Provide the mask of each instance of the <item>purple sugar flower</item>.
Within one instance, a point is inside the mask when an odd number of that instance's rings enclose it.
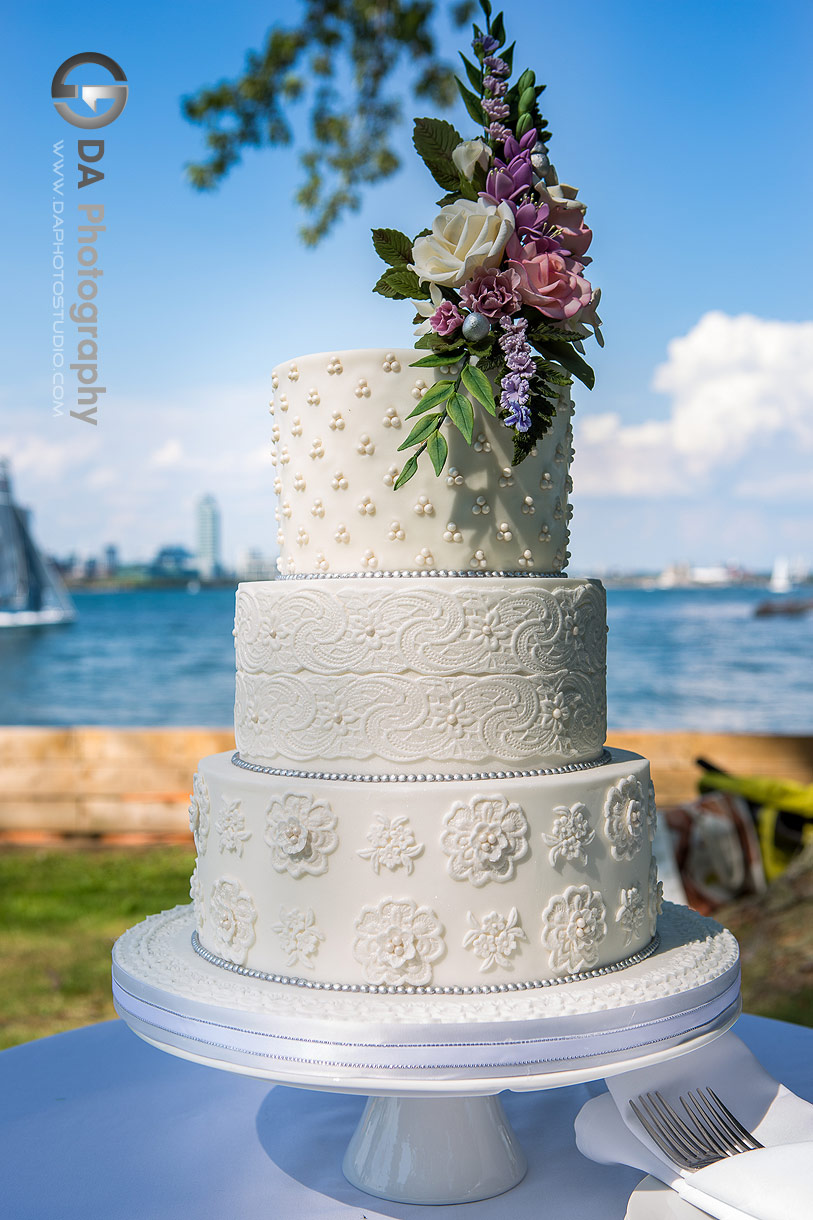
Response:
[[[430,325],[435,332],[444,337],[451,334],[462,325],[463,317],[456,304],[448,299],[444,299],[429,319]],[[517,274],[517,283],[520,278]]]
[[[482,101],[482,107],[485,114],[489,120],[498,121],[508,118],[510,114],[510,108],[507,103],[498,98],[484,98]]]
[[[534,146],[537,142],[537,130],[532,127],[518,142],[513,133],[505,143],[504,152],[505,158],[509,160],[517,156],[521,153],[527,153],[529,156]]]
[[[518,373],[509,372],[501,379],[501,389],[508,397],[522,405],[526,405],[530,398],[530,389],[529,380]]]
[[[507,413],[503,420],[506,426],[513,427],[520,432],[528,432],[532,422],[529,404],[531,394],[530,381],[536,371],[531,349],[526,339],[527,321],[521,317],[509,318],[504,316],[501,321],[502,332],[499,341],[509,371],[502,377],[500,405]]]
[[[492,96],[501,97],[506,93],[507,86],[504,80],[492,74],[488,74],[483,81],[483,86]]]
[[[475,51],[481,51],[484,56],[489,56],[497,49],[498,45],[497,39],[489,34],[480,34],[473,39],[472,46]]]
[[[497,56],[487,55],[484,59],[484,66],[489,72],[495,76],[504,78],[510,76],[510,69],[505,60]]]
[[[530,430],[532,421],[529,407],[514,400],[505,401],[501,395],[501,405],[507,409],[509,413],[503,421],[506,426],[515,427],[517,432],[524,433]]]
[[[519,275],[512,271],[498,271],[481,268],[460,290],[461,301],[473,312],[477,312],[492,320],[515,312],[522,304],[518,293]]]
[[[491,122],[488,129],[490,138],[497,143],[504,143],[507,139],[511,138],[511,132],[504,124],[497,122]]]

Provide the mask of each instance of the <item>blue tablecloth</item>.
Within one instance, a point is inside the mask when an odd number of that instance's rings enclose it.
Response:
[[[509,1194],[480,1203],[424,1208],[376,1200],[352,1188],[341,1175],[341,1159],[365,1101],[360,1097],[295,1090],[174,1058],[143,1043],[118,1020],[29,1043],[0,1054],[0,1215],[11,1220],[265,1220],[411,1218],[498,1220],[510,1214],[512,1220],[621,1220],[639,1173],[595,1164],[581,1157],[574,1144],[573,1119],[584,1101],[604,1084],[574,1086],[535,1094],[503,1094],[505,1109],[530,1161],[528,1177]],[[747,1016],[734,1027],[772,1074],[813,1103],[813,1030]]]

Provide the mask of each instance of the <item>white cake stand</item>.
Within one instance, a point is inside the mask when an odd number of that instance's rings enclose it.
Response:
[[[528,1164],[499,1102],[499,1092],[540,1090],[598,1079],[680,1055],[718,1036],[733,1024],[740,1012],[739,955],[735,938],[719,925],[683,907],[666,904],[658,926],[660,945],[649,958],[615,973],[551,987],[473,995],[385,995],[274,984],[235,973],[206,962],[192,949],[193,909],[185,906],[151,917],[122,935],[113,949],[113,991],[117,1011],[135,1033],[158,1048],[199,1063],[299,1087],[369,1095],[369,1101],[345,1156],[343,1170],[349,1181],[371,1195],[401,1202],[432,1204],[473,1201],[501,1194],[522,1180]]]

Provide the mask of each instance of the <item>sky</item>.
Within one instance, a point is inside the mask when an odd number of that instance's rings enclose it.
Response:
[[[51,553],[93,555],[112,541],[128,559],[149,558],[162,543],[193,545],[195,500],[211,491],[222,506],[225,558],[232,561],[249,546],[273,554],[275,533],[267,406],[273,366],[310,351],[412,344],[412,309],[371,293],[381,267],[368,238],[371,226],[391,226],[413,233],[432,224],[438,190],[410,147],[411,117],[427,109],[407,96],[409,71],[397,74],[406,120],[397,137],[404,164],[397,176],[367,192],[362,207],[312,251],[300,245],[294,195],[300,176],[293,150],[250,150],[217,192],[199,195],[188,186],[182,167],[202,154],[201,132],[181,118],[180,97],[240,72],[247,49],[261,47],[268,29],[302,11],[296,3],[140,3],[83,9],[33,0],[2,17],[2,77],[7,99],[0,120],[6,163],[0,202],[3,265],[0,454],[12,458],[18,499],[34,508],[36,536]],[[676,560],[767,568],[779,554],[813,560],[813,340],[809,51],[813,8],[806,0],[583,0],[577,7],[512,0],[505,7],[509,37],[518,36],[517,67],[532,66],[548,86],[542,102],[553,132],[550,151],[561,180],[578,186],[594,235],[590,280],[601,287],[606,347],[588,352],[598,377],[595,391],[576,390],[573,569],[657,569]],[[76,203],[103,201],[105,230],[97,234],[100,404],[97,427],[54,412],[52,388],[53,145],[61,139],[65,156],[65,300],[76,300]],[[102,182],[77,190],[76,129],[57,115],[50,97],[51,78],[64,59],[86,50],[101,51],[121,64],[130,86],[126,110],[98,135],[105,139]],[[436,29],[450,61],[468,38],[439,13]],[[476,133],[459,107],[446,114],[466,136]],[[84,69],[69,79],[108,84],[107,74]]]

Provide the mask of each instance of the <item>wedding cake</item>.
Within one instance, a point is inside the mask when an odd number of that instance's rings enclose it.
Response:
[[[549,133],[537,107],[541,89],[528,69],[510,86],[511,60],[501,23],[485,4],[486,30],[476,29],[463,99],[484,134],[468,141],[443,120],[416,119],[414,145],[445,194],[432,228],[411,240],[394,228],[374,230],[375,249],[388,265],[375,289],[387,297],[413,300],[419,337],[415,349],[327,352],[286,361],[273,372],[272,432],[280,579],[240,585],[236,605],[236,750],[201,761],[189,810],[198,856],[191,887],[195,913],[194,949],[209,963],[279,984],[371,992],[463,993],[544,987],[622,969],[655,951],[660,891],[652,850],[656,813],[647,760],[605,746],[605,598],[597,580],[567,578],[572,379],[593,384],[582,341],[599,330],[598,295],[584,277],[591,234],[575,189],[559,183],[546,154]]]

